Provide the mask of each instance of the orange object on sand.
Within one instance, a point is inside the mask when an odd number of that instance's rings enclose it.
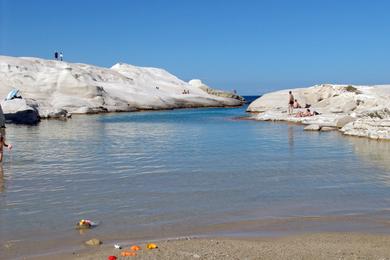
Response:
[[[155,249],[159,247],[157,245],[153,243],[149,243],[148,245],[147,243],[147,248],[150,249]]]
[[[121,251],[121,256],[136,256],[137,254],[135,252],[131,251],[123,251],[122,253]]]
[[[133,246],[132,245],[130,249],[134,251],[142,250],[141,249],[141,247],[136,245]]]

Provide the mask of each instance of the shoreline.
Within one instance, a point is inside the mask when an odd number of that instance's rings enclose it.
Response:
[[[186,106],[180,107],[167,108],[155,109],[138,109],[130,111],[121,110],[115,111],[98,112],[94,113],[73,113],[72,116],[75,115],[75,116],[86,115],[112,114],[119,113],[127,113],[148,112],[158,112],[163,111],[184,110],[189,110],[193,109],[197,110],[206,109],[217,109],[236,108],[240,108],[245,106],[245,104],[241,104],[239,105],[235,105],[227,106],[229,105],[221,106],[205,106],[185,107]],[[58,119],[56,118],[41,118],[49,120],[53,119]]]
[[[233,119],[239,120],[252,121],[257,122],[280,124],[285,124],[295,126],[301,126],[303,131],[307,132],[308,134],[313,133],[318,133],[316,134],[324,133],[335,132],[344,137],[345,138],[352,138],[363,139],[378,142],[383,142],[385,143],[390,142],[390,139],[383,139],[379,138],[377,139],[373,138],[369,138],[365,136],[355,135],[345,134],[339,129],[335,129],[337,128],[329,126],[330,128],[334,128],[334,129],[326,131],[322,130],[305,130],[304,128],[312,125],[303,122],[294,120],[295,121],[285,120],[278,120],[280,119],[268,120],[258,119],[257,117],[261,116],[264,113],[258,112],[252,112],[246,111],[249,115],[247,116],[237,117]]]
[[[55,120],[60,120],[64,121],[69,120],[74,116],[78,116],[87,115],[85,116],[94,115],[104,115],[108,114],[127,113],[132,113],[153,112],[181,110],[189,110],[194,109],[198,110],[205,109],[219,109],[236,108],[240,108],[245,106],[245,104],[238,104],[236,105],[211,106],[192,106],[174,107],[170,108],[142,109],[127,110],[107,111],[101,111],[82,113],[73,113],[66,116],[52,117],[42,117],[36,122],[32,124],[27,123],[23,122],[24,123],[15,122],[7,120],[6,121],[7,124],[23,125],[30,126],[38,125],[42,120],[48,120],[46,121]]]
[[[132,257],[122,257],[120,252],[129,251],[130,246],[138,244],[141,248],[132,259],[357,259],[361,258],[366,259],[386,259],[390,257],[390,249],[388,245],[390,242],[390,235],[354,232],[322,232],[320,233],[309,233],[276,237],[243,237],[239,238],[229,237],[194,237],[178,238],[150,241],[158,245],[158,249],[150,250],[146,248],[147,242],[132,243],[124,244],[121,250],[114,249],[112,245],[105,245],[87,248],[77,251],[72,252],[35,256],[26,258],[31,260],[44,259],[78,259],[82,260],[93,259],[106,259],[112,255],[116,256],[120,259],[128,259]]]
[[[390,243],[390,224],[386,216],[387,212],[378,212],[374,216],[370,214],[362,214],[318,216],[297,216],[293,217],[245,220],[193,227],[184,230],[163,234],[160,229],[146,230],[135,232],[123,232],[123,234],[114,233],[103,236],[96,234],[87,235],[89,230],[84,237],[84,241],[94,238],[100,239],[104,244],[98,246],[87,246],[80,242],[78,245],[66,245],[66,240],[59,240],[51,246],[55,246],[59,242],[62,246],[30,254],[26,252],[17,254],[18,250],[34,247],[34,244],[20,244],[8,249],[15,252],[10,251],[4,255],[5,259],[106,259],[110,255],[120,256],[121,250],[114,249],[114,244],[118,243],[125,249],[129,249],[133,245],[140,245],[145,250],[146,243],[156,243],[160,248],[156,256],[155,251],[142,252],[137,258],[142,259],[188,259],[189,256],[183,258],[177,250],[179,248],[193,248],[195,254],[200,255],[202,259],[227,259],[224,257],[218,258],[213,249],[206,246],[215,239],[222,245],[229,240],[232,244],[226,245],[218,249],[217,252],[228,251],[233,247],[235,251],[229,253],[235,259],[241,259],[246,257],[247,250],[244,248],[254,248],[257,253],[248,257],[252,260],[259,253],[258,249],[263,247],[263,244],[256,244],[261,240],[277,251],[295,242],[296,239],[302,240],[302,243],[311,243],[308,237],[313,236],[320,240],[330,235],[336,240],[343,236],[358,241],[368,236],[373,238],[373,244],[384,239],[388,241],[383,245]],[[201,256],[204,250],[210,250],[208,254],[211,258]],[[282,246],[279,241],[287,241],[288,243]],[[333,241],[329,240],[323,246],[329,245]],[[270,257],[267,255],[259,255],[263,257]],[[388,252],[390,257],[390,247]]]

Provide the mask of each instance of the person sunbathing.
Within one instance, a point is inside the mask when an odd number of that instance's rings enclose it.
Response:
[[[315,114],[311,112],[310,109],[306,109],[306,111],[299,111],[296,115],[296,117],[307,117],[312,116]]]

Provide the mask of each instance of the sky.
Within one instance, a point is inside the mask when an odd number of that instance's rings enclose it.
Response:
[[[308,86],[324,83],[357,84],[381,84],[390,83],[390,1],[384,0],[244,0],[158,0],[65,0],[0,0],[0,55],[17,56],[30,56],[51,59],[55,51],[63,51],[65,61],[93,64],[98,66],[109,67],[119,62],[142,66],[163,68],[186,81],[199,78],[211,87],[229,90],[235,89],[242,95],[260,94],[274,90]]]

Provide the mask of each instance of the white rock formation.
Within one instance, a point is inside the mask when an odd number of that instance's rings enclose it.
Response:
[[[250,104],[247,111],[259,113],[256,120],[269,121],[285,121],[296,122],[309,125],[318,125],[320,129],[328,129],[325,127],[336,127],[345,134],[372,138],[373,139],[390,139],[390,129],[388,122],[390,119],[390,85],[372,86],[360,86],[323,84],[307,88],[292,89],[293,95],[301,105],[310,104],[311,111],[318,111],[320,115],[308,117],[296,117],[295,114],[289,116],[287,112],[288,104],[288,94],[289,90],[283,90],[266,94]],[[295,109],[295,112],[301,111],[305,109]]]
[[[25,124],[35,124],[40,121],[38,110],[36,109],[37,105],[36,103],[30,100],[16,98],[18,99],[11,99],[13,100],[4,101],[2,104],[3,111],[5,112],[5,121],[8,122],[18,123]]]
[[[189,81],[189,84],[195,87],[199,88],[212,95],[213,95],[226,98],[231,98],[235,99],[240,100],[245,103],[245,99],[240,96],[233,93],[220,90],[213,89],[204,84],[201,80],[197,79],[192,79],[194,80]]]
[[[149,109],[170,109],[177,108],[237,106],[243,104],[242,100],[238,99],[213,95],[208,93],[197,86],[183,81],[163,69],[138,67],[126,64],[117,64],[110,68],[105,68],[84,64],[80,64],[34,58],[19,58],[4,56],[0,56],[0,97],[5,97],[12,88],[17,88],[25,99],[34,100],[40,117],[48,117],[62,113],[90,113],[120,111],[129,111]],[[183,90],[190,93],[183,95]]]
[[[390,139],[390,119],[367,118],[360,118],[355,121],[350,123],[349,123],[343,127],[340,131],[347,135],[359,136],[364,137],[368,137],[374,139]]]

